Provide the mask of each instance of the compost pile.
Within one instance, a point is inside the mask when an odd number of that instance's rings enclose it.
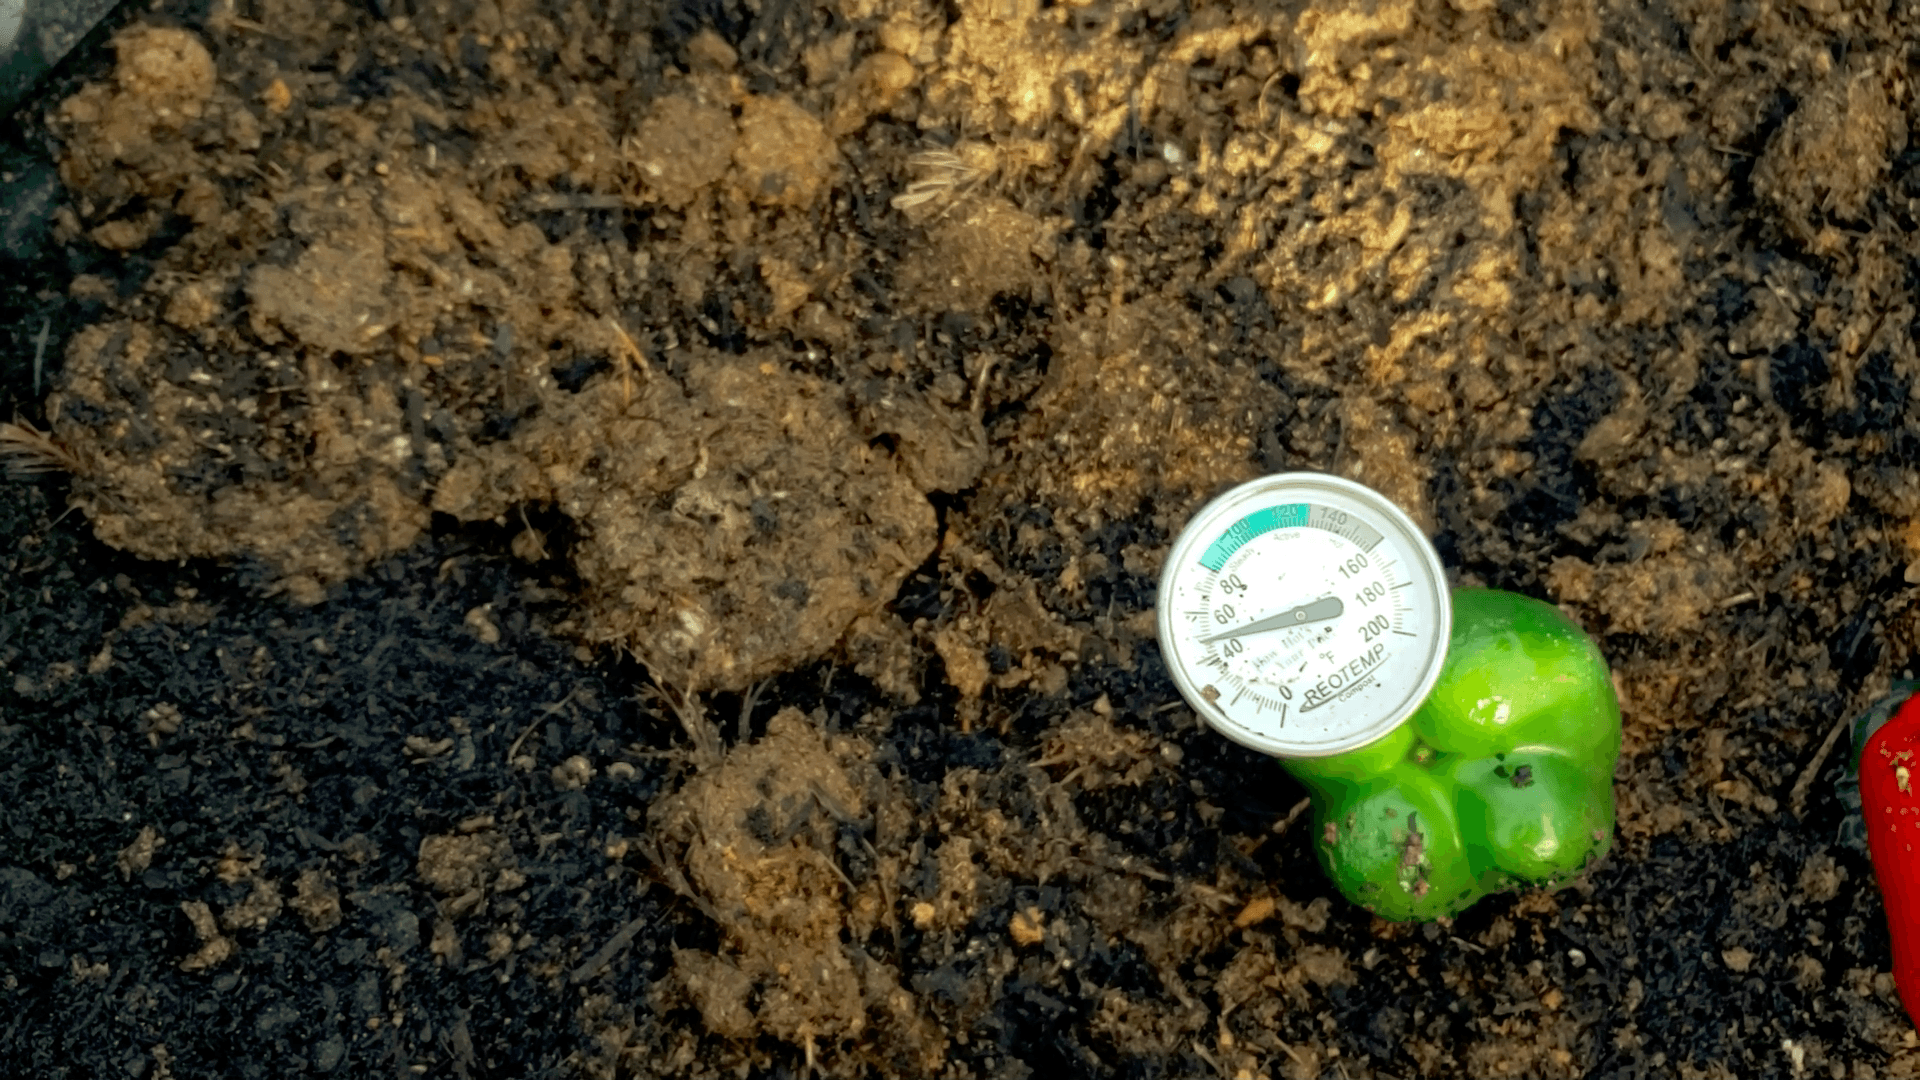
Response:
[[[0,1056],[37,1075],[1247,1077],[1920,1075],[1920,1043],[1894,997],[1882,911],[1845,789],[1845,722],[1911,673],[1920,565],[1920,149],[1910,149],[1920,15],[1865,5],[1372,3],[672,0],[654,2],[177,0],[119,18],[23,116],[22,145],[52,158],[65,189],[47,242],[0,289],[0,388],[22,459],[60,467],[0,501]],[[1173,533],[1204,500],[1235,482],[1292,468],[1331,471],[1382,490],[1432,533],[1455,583],[1507,588],[1561,604],[1609,655],[1626,714],[1615,854],[1566,889],[1489,898],[1450,923],[1390,924],[1340,901],[1317,870],[1295,783],[1199,725],[1169,683],[1153,637],[1153,586]]]

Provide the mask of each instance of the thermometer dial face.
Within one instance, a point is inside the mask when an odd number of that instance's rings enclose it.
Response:
[[[1414,711],[1430,691],[1444,659],[1451,614],[1444,574],[1432,546],[1407,515],[1376,492],[1352,482],[1317,473],[1272,475],[1234,488],[1203,508],[1178,537],[1163,571],[1158,594],[1158,627],[1163,653],[1181,693],[1203,719],[1233,740],[1266,753],[1294,757],[1331,755],[1364,745],[1387,733]]]

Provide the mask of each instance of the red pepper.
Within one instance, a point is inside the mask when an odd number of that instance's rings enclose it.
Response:
[[[1858,760],[1860,793],[1872,863],[1881,889],[1892,945],[1893,975],[1903,1004],[1911,1020],[1920,1025],[1920,693],[1908,698],[1895,714],[1866,739]]]

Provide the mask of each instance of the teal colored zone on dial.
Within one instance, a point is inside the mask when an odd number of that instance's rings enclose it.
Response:
[[[1226,529],[1205,551],[1199,560],[1200,564],[1210,571],[1218,572],[1238,549],[1257,537],[1277,529],[1301,526],[1308,524],[1310,504],[1286,504],[1258,510],[1245,516]]]

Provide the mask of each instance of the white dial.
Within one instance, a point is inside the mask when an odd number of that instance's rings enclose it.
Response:
[[[1324,756],[1363,746],[1391,730],[1419,706],[1438,675],[1451,625],[1444,573],[1430,543],[1406,515],[1377,493],[1356,483],[1318,474],[1296,473],[1266,477],[1235,488],[1203,508],[1177,538],[1161,577],[1157,620],[1162,649],[1176,684],[1200,716],[1222,733],[1254,749],[1281,756]]]

